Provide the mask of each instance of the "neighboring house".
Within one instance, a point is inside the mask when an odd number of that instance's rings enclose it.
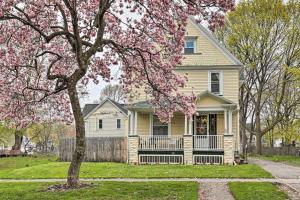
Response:
[[[87,105],[83,111],[86,124],[86,136],[111,136],[128,135],[128,163],[158,163],[211,164],[233,163],[235,154],[239,149],[239,93],[240,71],[242,64],[211,35],[211,33],[202,26],[190,20],[187,28],[184,53],[185,58],[182,66],[176,67],[176,72],[183,75],[187,74],[188,79],[187,86],[181,91],[187,94],[193,93],[197,95],[196,105],[197,109],[192,119],[188,119],[183,113],[176,112],[169,123],[161,123],[157,117],[153,113],[153,109],[145,92],[141,89],[138,91],[141,95],[132,100],[127,107],[128,111],[128,122],[127,119],[127,112],[122,105],[108,99],[103,102],[99,105]],[[121,119],[121,129],[117,129],[117,119]]]
[[[85,123],[86,137],[127,137],[128,133],[128,122],[127,111],[124,107],[124,105],[118,103],[108,98],[98,104],[86,104],[83,110],[83,114]]]

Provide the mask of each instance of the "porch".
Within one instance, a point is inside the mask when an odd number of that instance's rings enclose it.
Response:
[[[163,123],[153,114],[153,110],[147,102],[140,102],[131,106],[129,114],[129,146],[134,147],[130,149],[129,162],[142,164],[147,163],[171,163],[194,164],[212,164],[233,163],[234,156],[234,152],[237,148],[237,140],[236,135],[238,128],[238,113],[236,105],[229,101],[225,101],[223,97],[217,97],[205,94],[201,99],[197,101],[197,110],[190,119],[182,113],[176,112],[171,120],[167,123]]]

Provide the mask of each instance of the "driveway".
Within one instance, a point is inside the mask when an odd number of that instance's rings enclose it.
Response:
[[[300,167],[293,166],[278,162],[276,162],[265,160],[254,158],[250,158],[248,163],[255,164],[261,167],[272,174],[276,179],[277,180],[281,179],[286,180],[284,184],[288,186],[293,190],[294,190],[296,197],[290,199],[300,199],[300,183],[293,183],[288,181],[289,180],[300,180]]]
[[[250,158],[249,161],[249,163],[255,164],[261,167],[272,174],[275,177],[281,179],[300,179],[300,168],[298,167],[293,166],[285,164],[278,162],[276,162],[265,160],[254,158]]]

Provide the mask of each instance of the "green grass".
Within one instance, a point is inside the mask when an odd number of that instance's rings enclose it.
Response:
[[[220,166],[212,165],[199,166],[191,165],[130,165],[122,163],[102,163],[91,162],[82,164],[80,177],[83,178],[272,178],[272,175],[256,165],[246,165],[232,166],[218,165]],[[15,159],[16,162],[14,166],[18,166],[17,168],[9,167],[0,168],[0,178],[5,179],[31,179],[54,178],[66,178],[67,170],[70,164],[66,162],[55,162],[53,157],[49,160],[37,161],[35,164],[30,161],[30,165],[25,164],[27,158],[17,157],[18,158],[0,158],[0,166],[5,166],[6,160]],[[18,161],[23,164],[16,164]]]
[[[0,158],[0,170],[15,169],[30,167],[38,165],[45,164],[52,162],[54,162],[58,159],[57,158],[56,156],[29,156],[27,157],[16,157]]]
[[[271,183],[259,182],[231,182],[230,184],[229,182],[229,187],[233,195],[236,200],[283,200],[288,199],[287,195],[283,192],[279,190],[279,188],[275,185]]]
[[[292,156],[279,156],[276,155],[272,156],[260,156],[260,158],[267,160],[269,160],[277,162],[281,162],[292,165],[297,166],[299,166],[300,168],[300,157]]]
[[[121,199],[124,200],[128,199],[133,200],[156,200],[160,199],[165,200],[183,199],[196,200],[197,196],[198,184],[194,182],[134,182],[130,183],[122,182],[96,182],[92,187],[75,190],[72,190],[60,192],[52,192],[46,191],[47,187],[54,183],[0,183],[0,200],[18,200],[21,196],[23,200],[41,199],[54,200],[58,199],[61,200],[70,200],[74,199],[78,200],[82,199],[86,200],[91,199],[96,200],[100,199],[105,200]]]

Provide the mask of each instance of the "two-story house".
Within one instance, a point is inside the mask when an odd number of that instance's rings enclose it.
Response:
[[[153,114],[153,110],[151,106],[147,101],[147,97],[143,91],[139,91],[140,95],[128,106],[129,114],[129,134],[128,138],[129,152],[129,163],[177,163],[192,164],[215,163],[226,163],[233,164],[235,152],[239,150],[239,91],[240,69],[243,65],[235,57],[214,38],[208,30],[191,19],[188,24],[186,33],[183,65],[176,68],[176,72],[180,74],[187,74],[188,79],[187,86],[182,91],[188,95],[192,92],[197,95],[196,105],[198,109],[194,114],[192,119],[188,119],[183,113],[176,113],[169,123],[161,123],[157,117]]]
[[[153,109],[148,101],[146,94],[142,89],[138,90],[139,95],[126,107],[108,99],[98,105],[87,105],[84,110],[84,114],[86,123],[86,132],[87,137],[110,137],[123,136],[128,137],[128,162],[141,164],[154,163],[208,164],[206,163],[221,164],[226,163],[233,164],[235,152],[239,150],[239,91],[240,69],[242,65],[235,57],[216,40],[207,29],[196,23],[191,19],[188,24],[186,33],[183,65],[176,68],[177,73],[187,75],[188,79],[187,86],[181,91],[187,94],[193,93],[197,95],[196,105],[197,109],[192,119],[188,119],[183,113],[177,112],[169,123],[161,123],[157,117],[153,113]]]

